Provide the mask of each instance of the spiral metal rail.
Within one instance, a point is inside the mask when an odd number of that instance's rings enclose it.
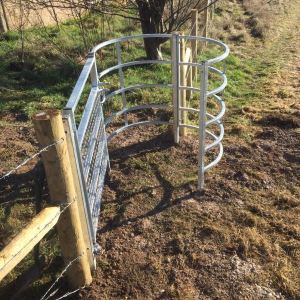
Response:
[[[213,66],[226,59],[229,54],[229,49],[224,43],[212,39],[194,36],[181,36],[177,34],[149,34],[124,37],[104,42],[96,46],[89,54],[85,64],[68,102],[64,110],[64,114],[72,126],[74,146],[77,152],[77,162],[81,177],[81,187],[85,197],[87,218],[90,225],[90,234],[96,249],[96,234],[105,174],[109,165],[108,143],[116,135],[135,126],[148,125],[172,125],[174,133],[174,142],[179,144],[180,136],[180,128],[190,128],[198,131],[199,139],[198,169],[199,175],[198,188],[203,190],[205,172],[216,165],[221,159],[223,154],[223,147],[221,142],[224,136],[224,128],[221,120],[225,113],[225,103],[220,95],[227,85],[227,80],[225,72],[219,70]],[[122,62],[122,43],[134,40],[142,40],[148,38],[162,38],[171,42],[171,60],[142,60],[127,62]],[[152,64],[163,64],[172,66],[172,82],[165,84],[147,84],[143,83],[125,86],[124,70],[134,66],[143,66]],[[173,98],[170,104],[145,104],[132,107],[128,105],[126,98],[126,92],[145,88],[165,88],[172,89]],[[222,54],[202,62],[185,62],[180,60],[180,45],[181,41],[197,41],[202,43],[214,45],[222,49]],[[149,120],[130,123],[127,114],[150,108],[155,109],[173,109],[173,117],[172,121],[156,120]],[[108,68],[98,73],[96,54],[108,46],[114,46],[117,56],[117,65]],[[200,87],[184,86],[180,84],[180,66],[186,66],[200,69],[201,75]],[[199,108],[183,107],[180,97],[183,90],[199,93]],[[113,113],[105,118],[103,110],[104,104],[114,99],[116,95],[121,95],[122,101],[122,109]],[[88,97],[84,104],[84,108],[78,127],[75,121],[75,114],[82,99],[82,94],[88,83],[89,76],[91,81],[91,86]],[[105,88],[104,77],[118,71],[120,88],[112,91]],[[198,114],[199,124],[195,125],[182,123],[182,112]],[[212,90],[208,91],[209,73],[213,73],[221,78],[222,84]],[[119,116],[124,116],[124,125],[108,134],[106,128]],[[207,112],[207,103],[208,99],[217,103],[220,111],[215,115]],[[207,163],[206,153],[213,150],[215,157]],[[216,126],[218,130],[218,134],[214,131]]]

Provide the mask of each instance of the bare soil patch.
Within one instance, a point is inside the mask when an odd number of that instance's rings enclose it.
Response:
[[[243,142],[239,137],[227,139],[225,147],[225,158],[216,170],[209,173],[205,194],[199,195],[196,191],[197,158],[197,144],[194,136],[186,137],[178,147],[174,145],[170,136],[156,128],[136,129],[115,139],[111,147],[112,170],[105,189],[99,233],[99,242],[102,247],[102,253],[99,258],[95,284],[81,295],[83,299],[264,299],[291,299],[300,296],[298,287],[299,279],[299,272],[288,268],[289,264],[300,259],[299,253],[297,249],[300,245],[300,224],[296,217],[299,212],[299,155],[292,150],[300,147],[299,128],[274,126],[261,126],[251,142]],[[292,286],[286,287],[285,277],[294,281]],[[286,268],[287,274],[283,274],[282,268]]]

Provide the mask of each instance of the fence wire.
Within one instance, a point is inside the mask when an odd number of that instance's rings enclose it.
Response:
[[[63,295],[58,298],[54,299],[57,300],[59,300],[67,297],[78,292],[79,291],[85,288],[85,285],[84,287],[76,289],[76,290],[69,292],[67,292],[67,293]]]
[[[50,148],[56,145],[61,144],[64,140],[62,137],[60,140],[56,141],[49,145],[43,148],[38,152],[24,160],[24,161],[14,168],[2,176],[0,177],[0,181],[4,180],[5,179],[10,176],[10,175],[14,173],[22,167],[24,166],[37,157],[44,152],[48,151]]]
[[[14,168],[0,177],[0,182],[6,179],[11,175],[16,172],[21,168],[26,165],[44,152],[48,151],[51,148],[61,143],[65,140],[62,138],[56,141],[51,144],[46,146],[38,151],[38,152],[27,158],[22,162]],[[82,257],[84,253],[83,253],[77,257],[68,263],[68,264],[63,270],[50,287],[42,297],[41,300],[47,300],[55,296],[59,290],[59,287],[53,291],[52,290],[54,287],[64,275],[72,265],[76,262]],[[66,205],[61,205],[61,211],[52,218],[45,226],[40,229],[40,232],[46,228],[58,217],[66,211],[69,207],[76,200],[74,200]],[[83,287],[72,291],[70,291],[59,297],[54,300],[59,300],[67,297],[79,291],[85,287]],[[35,238],[33,238],[8,261],[5,264],[0,270],[4,269],[18,254]],[[1,205],[11,203],[10,201],[1,204]],[[12,202],[18,202],[18,200]]]
[[[83,252],[82,254],[78,256],[74,259],[67,264],[69,265],[67,265],[56,279],[54,282],[42,297],[40,300],[47,300],[54,296],[59,290],[59,288],[54,291],[51,294],[50,292],[58,282],[68,270],[71,266],[81,258],[84,254]],[[79,288],[74,291],[66,293],[66,294],[56,299],[56,300],[64,298],[70,295],[75,293],[81,289],[82,288]]]

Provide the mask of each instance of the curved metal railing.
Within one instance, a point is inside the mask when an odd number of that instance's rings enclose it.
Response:
[[[227,78],[225,72],[218,70],[215,65],[224,60],[229,54],[229,48],[222,42],[208,38],[193,36],[182,36],[176,34],[157,34],[139,35],[123,37],[104,42],[93,48],[89,55],[69,100],[65,108],[65,112],[72,116],[75,138],[78,145],[78,155],[86,188],[86,196],[89,200],[91,219],[95,218],[99,212],[100,205],[96,199],[102,191],[106,167],[109,163],[107,143],[116,135],[135,126],[156,124],[160,125],[165,124],[172,125],[174,129],[174,142],[179,143],[181,128],[188,128],[198,130],[199,136],[199,179],[198,186],[201,190],[204,186],[204,178],[205,172],[217,164],[223,156],[222,140],[224,136],[224,128],[221,120],[225,113],[225,104],[220,94],[225,88],[227,84]],[[160,38],[170,42],[171,59],[148,60],[150,59],[123,62],[122,44],[131,41],[148,39]],[[125,86],[124,71],[132,67],[154,65],[171,65],[172,80],[168,83],[140,83]],[[172,101],[167,104],[150,103],[133,106],[128,105],[126,94],[132,91],[146,88],[166,88],[172,90]],[[196,41],[205,45],[214,45],[223,52],[216,56],[200,62],[196,61],[186,61],[180,60],[180,46],[183,41],[187,43]],[[128,122],[128,114],[149,108],[173,110],[173,120],[168,121],[160,120],[155,120]],[[117,64],[97,72],[97,54],[109,46],[113,46],[117,55]],[[180,67],[194,68],[201,71],[201,81],[198,86],[181,84]],[[181,91],[188,91],[194,93],[199,93],[199,108],[194,108],[182,105]],[[78,127],[75,123],[75,112],[80,102],[90,76],[91,86]],[[120,94],[122,98],[122,108],[104,118],[103,109],[104,104],[113,100]],[[118,71],[120,87],[112,91],[105,88],[104,78],[106,78]],[[116,118],[124,116],[124,125],[108,134],[106,129]],[[183,113],[198,113],[198,124],[190,124],[181,118]],[[223,81],[219,86],[209,90],[209,74],[215,74]],[[218,112],[213,113],[207,112],[207,101],[214,101],[219,107]],[[213,153],[213,157],[209,162],[206,158],[208,152]]]

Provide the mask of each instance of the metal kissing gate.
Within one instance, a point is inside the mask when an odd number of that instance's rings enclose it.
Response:
[[[104,42],[95,47],[89,54],[86,62],[69,100],[64,110],[64,116],[68,119],[73,132],[73,142],[77,157],[77,167],[81,180],[81,190],[85,200],[85,208],[87,221],[89,226],[91,244],[96,252],[96,234],[102,193],[106,171],[110,168],[109,163],[108,142],[116,135],[127,129],[140,125],[165,124],[173,126],[174,142],[179,143],[182,128],[196,129],[198,133],[199,144],[198,167],[198,189],[203,189],[205,172],[219,162],[223,154],[223,147],[221,143],[224,135],[224,128],[222,124],[222,118],[225,112],[225,104],[220,95],[227,85],[227,79],[225,73],[212,66],[224,60],[229,55],[229,49],[224,43],[212,39],[194,36],[182,36],[175,34],[157,34],[141,35],[124,37]],[[123,57],[122,46],[131,41],[141,41],[148,38],[153,39],[157,38],[165,40],[166,44],[170,43],[169,51],[171,59],[149,60],[140,60],[124,62]],[[133,66],[145,66],[154,64],[167,65],[171,66],[172,81],[167,84],[151,83],[142,83],[125,86],[124,71]],[[151,104],[132,105],[126,98],[126,94],[133,90],[146,88],[168,88],[172,90],[172,100],[167,104]],[[222,51],[218,55],[203,62],[198,62],[197,56],[189,60],[182,59],[182,44],[188,42],[192,44],[201,43],[206,47],[211,45]],[[160,110],[173,110],[173,117],[168,121],[158,119],[135,122],[128,119],[128,115],[150,108]],[[116,54],[117,64],[98,73],[97,62],[97,53],[101,52],[108,46],[113,46]],[[183,82],[181,67],[200,70],[200,79],[199,86],[193,87],[194,78],[189,85]],[[105,117],[104,105],[119,95],[122,100],[122,108]],[[112,91],[105,88],[103,78],[117,72],[119,77],[119,88]],[[196,108],[188,107],[183,100],[182,91],[189,91],[189,93],[199,94]],[[124,116],[124,125],[108,134],[106,128],[116,119]],[[221,81],[221,85],[209,91],[209,76],[217,76]],[[189,113],[197,114],[198,125],[188,122],[183,116]],[[214,112],[208,112],[208,102],[213,102]],[[88,87],[89,93],[87,99],[82,99],[84,92]],[[79,122],[78,126],[74,118],[79,114]],[[78,114],[77,110],[81,111],[84,106],[83,112]],[[213,50],[209,53],[217,53]],[[205,155],[210,151],[211,155]]]

